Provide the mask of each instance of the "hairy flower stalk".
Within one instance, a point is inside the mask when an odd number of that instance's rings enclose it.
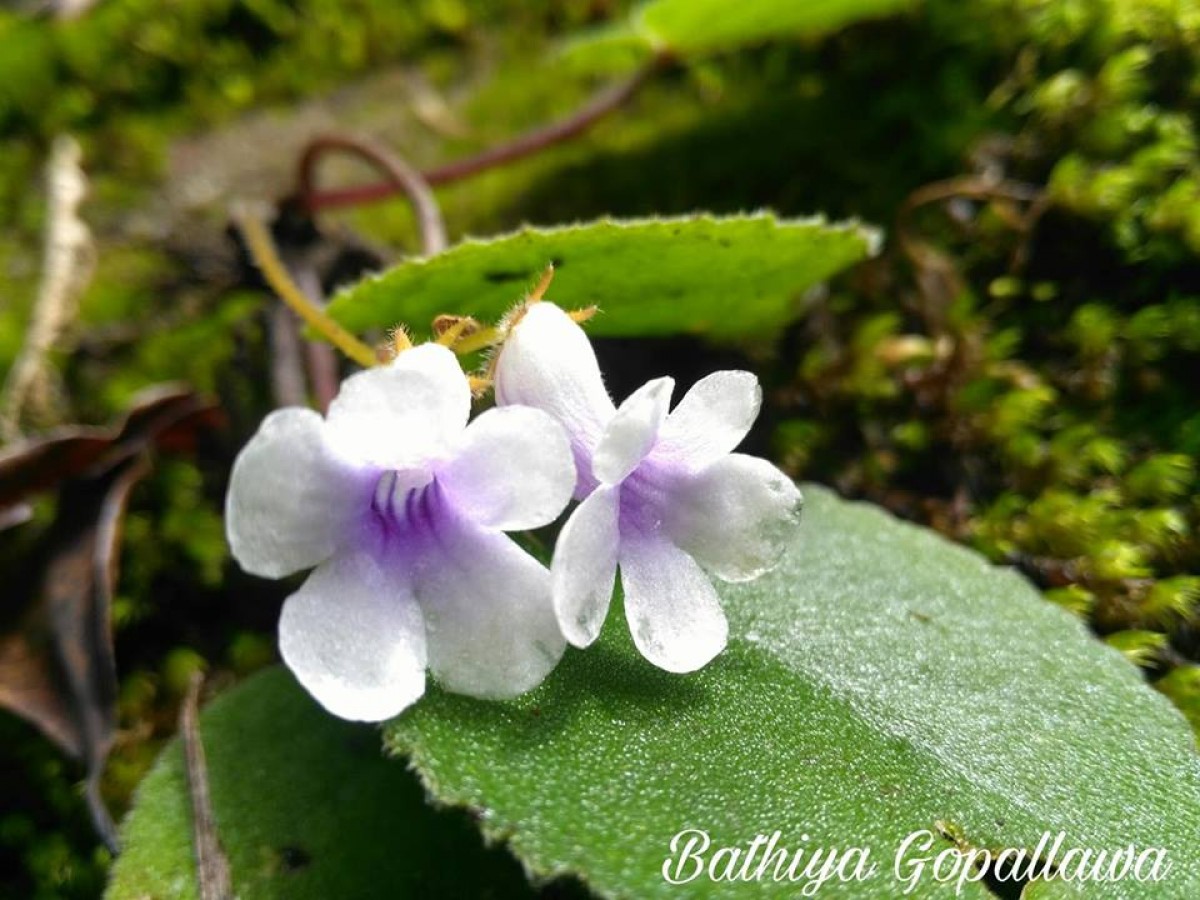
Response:
[[[577,474],[575,497],[581,500],[561,531],[552,562],[554,608],[563,633],[571,644],[585,648],[597,638],[608,610],[618,568],[621,574],[626,616],[636,647],[651,662],[668,671],[685,672],[701,668],[724,648],[729,628],[709,574],[726,581],[747,581],[774,567],[799,520],[802,496],[791,480],[765,460],[731,452],[746,435],[760,410],[761,392],[756,376],[744,371],[719,371],[699,381],[669,413],[673,379],[661,378],[647,383],[616,408],[605,389],[594,352],[583,330],[562,310],[550,303],[535,303],[513,327],[495,365],[496,398],[501,407],[529,406],[545,410],[563,424],[570,438]]]
[[[235,462],[226,508],[227,535],[235,557],[248,572],[274,578],[314,567],[303,586],[286,600],[279,625],[280,650],[286,663],[316,700],[342,718],[373,721],[393,717],[424,694],[426,666],[445,689],[488,699],[517,695],[539,684],[561,657],[565,644],[552,610],[550,573],[502,532],[540,527],[557,517],[569,501],[576,479],[569,445],[561,427],[545,412],[519,407],[489,410],[468,425],[471,391],[453,353],[442,345],[428,344],[402,351],[393,362],[352,376],[342,386],[325,419],[309,409],[290,408],[271,413]]]

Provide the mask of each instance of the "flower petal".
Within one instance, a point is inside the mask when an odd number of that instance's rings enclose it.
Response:
[[[285,663],[320,704],[340,718],[362,721],[381,721],[395,716],[422,696],[425,686],[426,640],[421,611],[406,583],[394,573],[387,572],[370,556],[358,553],[338,556],[314,570],[302,587],[285,602],[279,624],[279,647]]]
[[[743,581],[753,579],[775,566],[799,523],[802,501],[801,492],[785,474],[765,460],[741,454],[731,454],[703,470],[675,482],[664,505],[666,530],[672,539],[715,575],[727,581]]]
[[[625,599],[625,611],[635,646],[654,665],[671,672],[684,673],[701,668],[723,649],[727,641],[728,626],[716,592],[707,576],[689,555],[660,536],[624,536],[620,551],[621,576]]]
[[[600,486],[582,501],[564,525],[556,543],[551,570],[555,613],[562,632],[572,645],[582,648],[590,645],[599,634],[609,608],[616,574],[619,539],[619,510],[620,488],[616,486]]]
[[[662,426],[654,456],[674,459],[690,468],[697,469],[708,465],[729,453],[744,439],[758,415],[762,399],[762,392],[757,377],[749,372],[729,370],[716,372],[698,381],[681,400]]]
[[[662,425],[667,416],[674,380],[668,376],[649,381],[627,398],[607,425],[593,456],[593,470],[596,477],[602,484],[617,484],[634,470],[654,445]]]
[[[551,522],[563,511],[575,488],[576,476],[570,445],[563,428],[546,412],[522,406],[490,409],[474,420],[462,435],[451,459],[437,470],[438,482],[456,507],[477,524],[506,531],[536,528]]]
[[[516,696],[538,685],[559,661],[566,645],[553,614],[549,571],[501,532],[483,529],[465,520],[444,504],[438,515],[436,538],[415,571],[415,587],[426,621],[430,669],[443,687],[454,692],[494,699]]]
[[[326,440],[326,425],[312,409],[287,408],[271,413],[239,454],[233,466],[225,510],[226,532],[234,557],[247,572],[266,577],[280,577],[318,564],[329,558],[351,530],[359,506],[370,487],[370,474],[352,469],[330,455]]]
[[[330,407],[327,418],[330,441],[339,455],[346,459],[383,468],[410,469],[443,457],[465,426],[470,412],[471,398],[468,382],[453,353],[445,347],[434,344],[424,344],[401,353],[392,363],[358,373],[345,380]]]
[[[585,333],[566,313],[552,303],[542,302],[530,306],[505,342],[497,361],[495,376],[495,395],[499,406],[524,405],[544,410],[560,422],[567,431],[575,457],[578,481],[575,495],[582,497],[595,486],[591,466],[592,453],[615,409],[605,388],[595,354]]]

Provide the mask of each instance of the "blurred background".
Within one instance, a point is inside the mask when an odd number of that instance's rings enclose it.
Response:
[[[659,66],[585,131],[436,190],[450,239],[603,216],[758,210],[861,218],[886,230],[882,254],[798,301],[796,322],[767,343],[715,347],[686,339],[603,343],[617,396],[653,375],[673,373],[686,383],[718,363],[754,366],[767,385],[767,410],[751,440],[790,473],[887,506],[1020,571],[1124,654],[1200,728],[1200,554],[1195,459],[1200,446],[1200,165],[1195,114],[1200,96],[1200,4],[1186,0],[930,0],[862,6],[871,18]],[[269,409],[319,391],[332,359],[308,348],[257,277],[228,226],[231,204],[255,204],[273,217],[276,240],[300,281],[318,293],[421,249],[410,205],[394,197],[297,210],[297,165],[316,134],[362,135],[427,172],[572,114],[629,76],[574,64],[563,40],[623,20],[631,6],[616,0],[431,0],[391,5],[352,0],[101,0],[3,6],[0,24],[0,583],[0,897],[98,897],[111,858],[93,823],[102,808],[118,819],[175,722],[194,671],[215,691],[275,660],[274,625],[290,585],[245,577],[225,551],[221,510],[231,458]],[[323,185],[370,184],[376,172],[342,158],[321,167]]]

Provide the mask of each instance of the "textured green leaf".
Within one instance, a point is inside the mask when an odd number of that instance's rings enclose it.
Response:
[[[320,710],[285,670],[261,674],[214,702],[201,719],[219,838],[229,858],[235,892],[243,900],[262,898],[345,900],[389,896],[533,897],[517,862],[501,848],[485,849],[468,816],[460,811],[436,811],[424,804],[423,791],[410,772],[380,755],[377,729],[337,721]],[[180,748],[174,741],[139,788],[134,809],[122,826],[123,853],[116,862],[107,898],[136,900],[198,897],[192,853],[191,816]]]
[[[421,330],[439,313],[466,314],[493,322],[512,307],[551,261],[558,269],[548,296],[563,307],[599,306],[601,310],[588,329],[600,336],[631,336],[691,333],[720,338],[736,338],[771,332],[795,317],[801,292],[874,252],[877,232],[856,224],[826,224],[823,219],[778,220],[768,213],[718,218],[709,216],[600,222],[547,229],[529,228],[491,240],[469,240],[433,258],[409,260],[340,292],[329,307],[331,315],[353,332],[390,328],[401,322]]]
[[[436,692],[387,728],[391,748],[410,756],[436,798],[481,809],[484,832],[505,838],[534,873],[578,872],[601,893],[637,897],[753,894],[755,885],[699,882],[672,888],[659,875],[673,835],[685,828],[704,828],[718,844],[742,845],[778,829],[789,848],[868,846],[880,870],[865,883],[826,883],[818,897],[895,898],[903,888],[891,874],[896,848],[912,831],[937,828],[977,848],[1034,847],[1043,832],[1066,831],[1068,847],[1167,847],[1173,867],[1163,884],[1090,884],[1085,897],[1200,897],[1200,761],[1183,718],[1113,650],[1094,640],[1072,616],[1041,600],[1024,580],[939,537],[864,505],[846,503],[817,487],[808,487],[804,534],[778,571],[750,585],[722,588],[731,624],[731,646],[711,666],[688,678],[658,672],[637,656],[614,613],[596,647],[572,652],[539,690],[512,703],[486,703]],[[926,876],[909,897],[953,895],[954,883],[938,886]],[[1042,898],[1070,893],[1061,881],[1037,889]],[[966,885],[959,897],[990,896],[981,885]],[[951,845],[939,837],[934,853]]]
[[[618,61],[630,68],[652,51],[667,51],[683,59],[700,57],[770,40],[828,33],[859,20],[890,14],[913,5],[913,0],[705,0],[650,0],[634,10],[624,27],[610,26],[579,37],[564,49],[567,58],[576,66],[611,70]],[[640,58],[631,48],[637,40],[645,48]]]

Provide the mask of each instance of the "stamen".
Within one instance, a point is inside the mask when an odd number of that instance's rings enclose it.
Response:
[[[552,281],[555,274],[555,268],[552,262],[543,272],[538,282],[528,296],[526,302],[531,305],[542,300]]]
[[[452,349],[459,355],[464,355],[484,349],[502,342],[504,333],[501,329],[493,327],[481,327],[478,331],[458,341]]]
[[[476,320],[469,316],[460,316],[448,314],[443,314],[436,317],[433,322],[432,327],[437,343],[449,347],[454,347],[459,340],[478,331],[481,326]]]
[[[406,327],[402,324],[395,326],[390,336],[391,344],[394,351],[394,355],[399,355],[400,353],[413,347],[413,343]]]

